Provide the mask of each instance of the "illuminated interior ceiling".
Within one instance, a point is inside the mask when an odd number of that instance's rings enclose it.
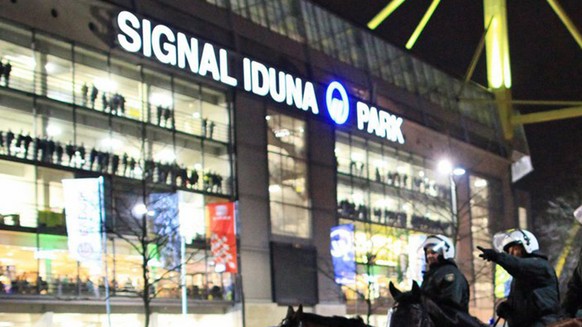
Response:
[[[514,126],[582,116],[582,103],[577,101],[573,102],[555,101],[522,101],[521,104],[540,105],[553,105],[557,106],[568,105],[572,107],[529,114],[520,114],[513,111],[513,104],[519,103],[513,100],[511,94],[511,74],[507,25],[506,0],[483,0],[488,83],[494,94],[503,133],[506,140],[512,140],[514,136]],[[582,50],[582,35],[557,0],[547,0],[549,5],[559,18],[578,45]],[[411,49],[414,45],[440,3],[440,0],[433,0],[420,22],[406,44],[406,49]],[[382,10],[371,19],[367,25],[369,29],[374,30],[396,10],[406,0],[391,0]],[[475,54],[474,63],[482,51],[479,48]],[[472,75],[471,67],[467,74]]]

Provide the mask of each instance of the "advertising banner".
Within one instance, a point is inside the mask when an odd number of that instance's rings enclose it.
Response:
[[[180,252],[181,246],[181,236],[179,232],[180,224],[178,212],[178,193],[154,193],[149,195],[149,203],[148,207],[153,211],[154,232],[160,240],[158,248],[162,265],[165,269],[173,270],[181,264],[181,256]]]
[[[234,202],[228,202],[224,203],[213,203],[206,206],[210,221],[211,243],[211,251],[214,258],[215,268],[218,273],[223,271],[234,273],[238,273],[237,260],[236,237],[236,223],[235,218],[236,210],[236,206]]]
[[[80,262],[100,266],[102,253],[102,236],[101,225],[103,209],[103,178],[87,178],[85,179],[63,179],[62,182],[64,190],[65,210],[69,252],[71,257]]]
[[[335,283],[339,284],[354,284],[356,277],[355,247],[354,244],[354,231],[355,229],[353,223],[331,227],[330,239],[331,241],[330,248],[334,270]]]

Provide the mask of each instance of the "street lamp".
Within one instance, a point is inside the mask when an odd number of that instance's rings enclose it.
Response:
[[[453,217],[454,223],[457,223],[458,217],[457,204],[457,200],[456,183],[453,176],[460,176],[464,175],[466,171],[462,167],[458,167],[454,166],[448,159],[443,159],[438,162],[437,168],[440,173],[448,175],[450,185],[451,209],[451,213]]]

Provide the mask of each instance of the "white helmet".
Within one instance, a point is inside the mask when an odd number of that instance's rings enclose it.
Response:
[[[493,245],[498,252],[507,252],[507,248],[511,245],[516,244],[522,244],[525,250],[529,255],[535,251],[539,250],[539,245],[537,240],[535,236],[530,232],[526,230],[520,229],[510,229],[505,231],[499,232],[493,236]]]
[[[431,235],[426,238],[427,239],[423,242],[422,247],[425,251],[430,248],[433,251],[438,253],[442,255],[444,259],[453,259],[455,256],[455,248],[453,243],[450,238],[443,235]]]
[[[582,224],[582,206],[580,206],[573,212],[574,216],[579,223]]]

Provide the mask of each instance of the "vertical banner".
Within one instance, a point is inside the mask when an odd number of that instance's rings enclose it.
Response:
[[[103,206],[103,178],[88,178],[84,179],[62,179],[64,194],[66,220],[69,254],[77,261],[94,265],[100,267],[101,263],[102,249],[102,243],[101,222]]]
[[[332,227],[330,235],[330,249],[334,271],[335,282],[338,284],[354,284],[356,276],[355,250],[354,239],[354,232],[355,228],[353,224],[345,224]]]
[[[173,270],[181,264],[181,236],[179,232],[180,224],[178,210],[178,193],[153,193],[149,195],[148,208],[153,211],[153,227],[154,232],[160,240],[157,245],[160,256],[160,260],[164,269]]]
[[[225,203],[214,203],[206,205],[208,212],[210,221],[211,243],[211,251],[214,258],[215,268],[217,272],[226,271],[224,272],[238,273],[237,260],[236,237],[236,223],[235,219],[236,207],[235,202],[227,202]]]

